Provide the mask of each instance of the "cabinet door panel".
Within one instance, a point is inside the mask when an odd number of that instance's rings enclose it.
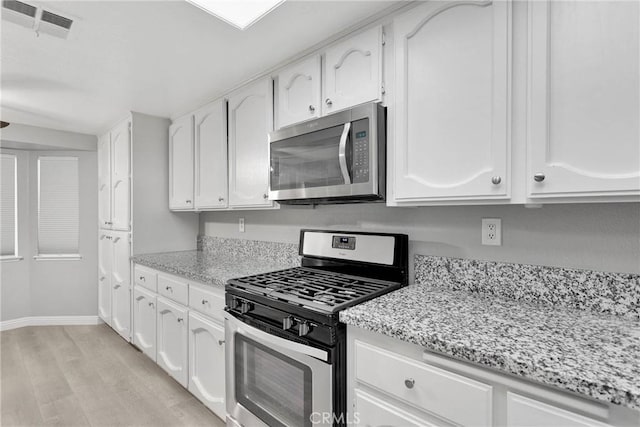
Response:
[[[221,418],[225,419],[225,372],[224,327],[200,316],[190,313],[189,320],[189,390],[195,395],[210,409]]]
[[[131,278],[130,255],[131,257],[130,249],[129,236],[127,232],[111,232],[112,240],[113,262],[111,270],[111,282],[113,290],[112,299],[112,327],[124,338],[128,341],[130,340],[131,311],[130,287]]]
[[[144,354],[156,362],[156,295],[137,286],[134,289],[134,327],[133,340],[134,344],[140,348]]]
[[[317,55],[293,65],[282,71],[278,74],[277,83],[277,127],[279,128],[314,118],[320,117],[320,104],[321,91],[320,72],[320,56]]]
[[[569,427],[606,427],[606,424],[600,422],[544,403],[539,401],[522,396],[509,392],[507,394],[507,425],[511,426],[532,427],[554,427],[558,426]]]
[[[169,204],[171,209],[182,210],[189,210],[194,208],[193,200],[194,182],[194,159],[193,116],[190,115],[173,122],[169,129],[169,150],[170,162],[169,171],[170,187]]]
[[[272,129],[270,79],[263,79],[240,90],[229,97],[229,168],[230,176],[229,203],[231,207],[251,207],[272,206],[272,202],[268,200],[269,174],[268,141],[268,134]]]
[[[228,178],[227,169],[227,134],[226,103],[223,99],[209,105],[195,113],[195,138],[196,150],[195,157],[197,174],[196,179],[195,199],[196,209],[215,209],[227,207]]]
[[[428,2],[395,19],[395,66],[397,78],[395,168],[394,196],[398,201],[428,200],[508,198],[509,180],[507,175],[508,147],[508,124],[510,52],[510,3],[505,1],[493,2]]]
[[[102,228],[111,228],[111,157],[110,140],[110,135],[107,134],[99,139],[97,148],[98,160],[98,174],[99,208],[99,226]]]
[[[111,216],[112,228],[118,230],[129,230],[130,226],[130,189],[131,169],[130,165],[131,145],[131,120],[125,120],[111,132],[111,158],[112,166],[111,191],[112,205]]]
[[[112,291],[111,280],[112,258],[113,257],[110,233],[101,232],[99,235],[98,280],[98,313],[100,318],[106,323],[111,326],[112,322]]]
[[[160,296],[157,300],[157,321],[156,325],[157,331],[157,363],[168,373],[182,385],[186,388],[188,383],[187,358],[188,346],[187,313],[186,309],[170,302]]]
[[[325,56],[325,65],[323,114],[327,114],[363,103],[380,99],[381,95],[382,33],[382,26],[377,26],[354,36],[327,49]]]
[[[530,105],[528,191],[531,197],[591,196],[604,194],[621,195],[640,195],[640,4],[636,2],[618,2],[536,1],[530,3]],[[545,175],[543,180],[534,180],[536,174]]]

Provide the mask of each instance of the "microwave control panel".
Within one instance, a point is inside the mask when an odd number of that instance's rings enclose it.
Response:
[[[370,155],[369,152],[370,151],[369,142],[370,138],[369,131],[369,119],[363,119],[352,122],[352,129],[353,153],[352,182],[356,183],[369,182]]]

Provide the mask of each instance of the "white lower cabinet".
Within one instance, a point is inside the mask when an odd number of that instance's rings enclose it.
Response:
[[[188,331],[187,327],[188,317],[188,312],[187,308],[171,302],[163,297],[157,297],[157,363],[178,382],[186,388],[188,381],[187,362],[188,364]]]
[[[354,413],[354,417],[351,421],[355,424],[366,427],[376,427],[409,426],[414,427],[423,426],[434,427],[438,425],[412,415],[400,409],[361,390],[355,389]]]
[[[189,382],[188,389],[211,410],[221,418],[225,419],[225,346],[225,334],[223,326],[191,311],[189,315]]]
[[[156,362],[156,313],[157,295],[151,292],[138,286],[134,286],[134,297],[133,308],[134,316],[133,343],[145,354]]]
[[[100,230],[99,239],[99,266],[98,299],[99,316],[120,335],[128,341],[130,340],[131,326],[131,277],[130,250],[129,233],[120,231]]]
[[[508,391],[507,396],[507,423],[509,426],[534,427],[553,427],[557,426],[570,427],[604,427],[608,425],[594,420],[542,402],[537,400],[522,396]]]

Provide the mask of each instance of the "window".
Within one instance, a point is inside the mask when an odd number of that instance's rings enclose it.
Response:
[[[1,249],[0,258],[5,259],[16,258],[18,250],[17,245],[17,159],[15,155],[1,154],[0,173],[0,243]]]
[[[54,258],[58,257],[71,258],[79,258],[79,190],[78,157],[50,157],[38,157],[38,258]]]

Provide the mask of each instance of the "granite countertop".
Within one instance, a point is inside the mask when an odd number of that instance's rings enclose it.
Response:
[[[493,368],[528,379],[635,409],[640,408],[640,321],[632,319],[561,307],[546,306],[489,295],[434,286],[430,283],[410,286],[342,311],[339,318],[342,322],[422,346],[426,349]]]
[[[146,266],[160,271],[185,277],[205,284],[224,287],[229,279],[257,274],[294,267],[291,262],[284,261],[280,262],[255,256],[249,253],[243,256],[235,253],[215,253],[192,250],[193,251],[185,251],[136,255],[131,258],[134,263]]]

